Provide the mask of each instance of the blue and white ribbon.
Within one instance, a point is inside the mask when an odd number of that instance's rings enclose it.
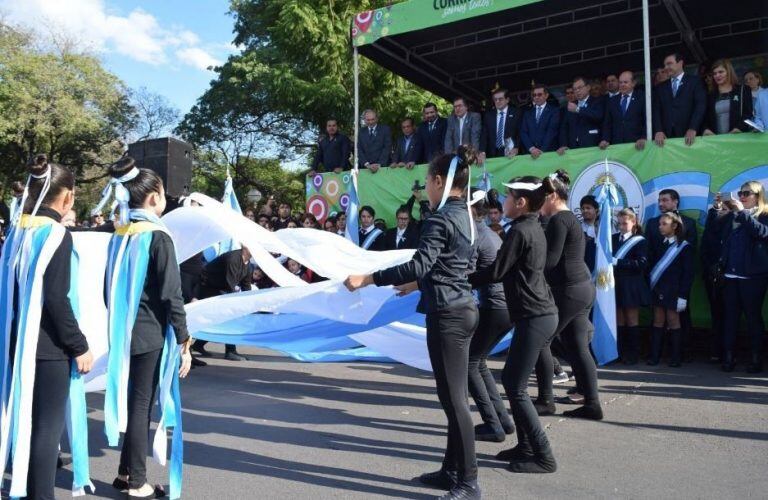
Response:
[[[653,268],[650,275],[650,281],[651,289],[653,289],[661,277],[668,268],[689,243],[684,240],[676,245],[671,245],[666,251],[661,260],[659,260]]]
[[[614,257],[618,260],[625,258],[631,249],[645,239],[643,236],[638,235],[634,235],[623,243],[616,253]]]
[[[368,250],[379,236],[384,232],[380,229],[375,227],[368,233],[362,245],[362,249]]]
[[[450,192],[453,187],[454,178],[460,160],[459,156],[454,156],[450,164],[441,201],[437,208],[438,211],[444,206],[450,196]],[[471,196],[471,191],[468,184],[467,189],[466,205],[469,218],[470,234],[470,243],[473,244],[475,239],[475,231],[476,231],[472,214],[471,206],[473,203]],[[471,175],[470,171],[467,175]],[[476,203],[479,200],[475,200]]]
[[[140,170],[134,167],[121,177],[117,178],[112,178],[104,188],[102,192],[102,196],[98,204],[91,212],[92,215],[99,214],[110,198],[114,190],[116,200],[120,209],[119,222],[122,226],[128,224],[129,220],[129,206],[130,194],[123,184],[134,179],[140,174]]]

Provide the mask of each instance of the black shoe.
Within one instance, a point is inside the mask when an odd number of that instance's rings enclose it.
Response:
[[[557,469],[557,464],[550,450],[546,452],[535,454],[534,456],[524,461],[511,462],[508,468],[511,471],[517,473],[554,473]]]
[[[224,357],[226,360],[239,362],[240,361],[245,361],[246,359],[245,357],[239,354],[235,351],[229,351],[231,352],[226,352]]]
[[[416,478],[420,482],[424,485],[439,489],[450,490],[455,486],[458,480],[456,471],[450,471],[443,469],[437,471],[423,474]]]
[[[193,351],[199,354],[200,356],[205,357],[211,357],[211,354],[210,354],[205,347],[205,344],[200,343],[197,341],[192,344],[191,349]]]
[[[534,406],[539,416],[543,416],[554,415],[556,412],[556,406],[553,401],[543,401],[537,400],[534,402]]]
[[[69,457],[62,457],[60,454],[57,459],[57,469],[60,469],[72,463],[72,459]]]
[[[476,481],[462,481],[454,486],[448,493],[438,498],[438,500],[479,500],[481,497],[480,489]]]
[[[668,366],[674,368],[678,368],[682,366],[682,363],[679,361],[673,360],[669,362]]]
[[[556,403],[562,404],[573,405],[577,405],[584,404],[585,399],[582,395],[575,393],[572,395],[558,397],[555,399]]]
[[[496,460],[510,462],[530,459],[534,455],[531,447],[518,445],[514,447],[500,452],[495,456]]]
[[[603,413],[601,407],[599,403],[582,406],[582,407],[573,410],[563,412],[563,416],[574,418],[578,418],[596,420],[603,420]]]
[[[123,480],[117,477],[113,480],[112,487],[120,491],[127,491],[129,488],[128,481]]]
[[[207,366],[207,363],[196,356],[192,356],[191,366],[196,367],[203,367]]]
[[[475,437],[476,441],[499,442],[505,441],[506,437],[505,432],[501,429],[494,429],[490,424],[484,423],[475,426]]]

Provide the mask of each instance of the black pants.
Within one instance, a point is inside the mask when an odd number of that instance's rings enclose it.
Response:
[[[703,280],[710,308],[711,324],[711,331],[710,354],[715,357],[720,358],[722,354],[723,343],[724,313],[723,303],[724,303],[723,291],[722,287],[715,284],[713,273],[705,272],[703,276]]]
[[[147,482],[146,473],[146,461],[148,450],[150,417],[159,377],[159,368],[162,350],[157,350],[146,353],[131,355],[128,394],[128,420],[122,448],[118,473],[122,475],[129,475],[129,488],[139,488]]]
[[[474,429],[467,398],[468,384],[468,363],[470,343],[478,322],[478,311],[473,301],[466,304],[427,314],[426,320],[427,332],[427,345],[435,379],[438,397],[448,419],[448,440],[443,465],[444,470],[457,470],[460,480],[476,480],[477,476]]]
[[[69,393],[70,360],[37,360],[33,396],[31,438],[29,467],[27,483],[27,498],[37,500],[55,500],[54,492],[59,443],[64,429],[66,406]]]
[[[746,279],[732,279],[726,278],[724,293],[724,351],[733,353],[735,346],[737,333],[740,319],[743,311],[746,318],[747,330],[750,337],[750,345],[753,356],[760,356],[762,351],[763,337],[765,333],[765,327],[762,315],[762,307],[768,288],[768,278],[761,277]]]
[[[577,385],[583,393],[585,400],[585,404],[596,403],[599,399],[598,395],[597,372],[596,366],[590,350],[590,343],[594,332],[594,328],[589,318],[596,292],[593,283],[587,281],[570,286],[551,289],[558,309],[558,323],[555,335],[559,335],[576,378]],[[550,348],[543,349],[536,365],[536,373],[540,391],[539,398],[551,398],[553,393],[552,384],[553,363]]]
[[[494,377],[487,365],[487,359],[491,351],[511,328],[508,309],[479,309],[479,324],[472,338],[469,350],[469,391],[474,400],[483,421],[497,430],[502,430],[502,423],[510,420],[506,407],[498,391]]]
[[[558,322],[558,315],[552,314],[517,321],[515,327],[515,332],[502,375],[502,382],[510,402],[513,419],[517,429],[518,443],[524,447],[530,446],[537,453],[549,450],[549,442],[539,420],[537,412],[527,392],[528,379],[542,351],[547,350],[555,332]]]

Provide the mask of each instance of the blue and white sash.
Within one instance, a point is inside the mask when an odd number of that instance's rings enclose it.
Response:
[[[645,239],[644,237],[639,235],[635,235],[630,238],[623,243],[617,251],[614,257],[618,260],[625,258],[626,256],[632,248]]]
[[[690,244],[684,240],[676,245],[671,245],[667,250],[661,259],[653,268],[650,275],[650,281],[651,289],[653,289],[663,274],[682,251],[686,247]]]
[[[108,306],[108,324],[110,348],[108,362],[104,412],[105,416],[105,431],[110,446],[118,446],[120,432],[126,432],[128,416],[128,390],[131,337],[146,277],[149,259],[149,250],[154,230],[168,233],[165,227],[154,214],[143,211],[132,210],[130,216],[133,221],[127,225],[118,227],[110,243],[107,274]],[[153,441],[153,456],[160,465],[166,465],[167,447],[167,428],[173,427],[171,458],[169,472],[169,498],[174,499],[179,498],[181,493],[183,453],[180,394],[178,380],[178,371],[181,348],[177,345],[174,331],[170,324],[166,330],[165,343],[161,358],[158,397],[161,417]]]
[[[369,232],[362,245],[362,249],[368,250],[375,241],[383,232],[379,228],[375,228]]]

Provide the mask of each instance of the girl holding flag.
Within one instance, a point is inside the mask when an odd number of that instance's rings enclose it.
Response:
[[[106,281],[110,349],[109,353],[105,399],[105,428],[110,447],[117,445],[120,433],[125,432],[117,479],[112,483],[115,488],[128,491],[129,498],[158,498],[166,495],[161,487],[148,484],[146,478],[147,439],[152,403],[159,389],[160,421],[154,438],[153,455],[164,466],[166,456],[166,427],[173,427],[170,475],[170,498],[180,497],[182,454],[181,415],[178,378],[187,376],[191,364],[190,345],[191,339],[187,331],[179,268],[172,239],[159,218],[166,206],[163,182],[153,171],[136,168],[133,158],[125,157],[110,168],[111,182],[119,208],[119,220],[110,244]],[[103,196],[109,198],[111,190],[108,186]]]
[[[18,212],[3,249],[0,273],[0,314],[2,321],[2,428],[0,439],[0,470],[5,470],[8,461],[12,462],[10,497],[25,497],[35,499],[54,499],[54,487],[59,443],[64,426],[68,402],[75,481],[72,490],[77,492],[87,486],[93,487],[88,477],[87,423],[84,388],[81,375],[89,372],[94,362],[87,341],[79,327],[75,310],[76,272],[72,237],[60,223],[62,217],[72,208],[74,201],[74,174],[63,167],[48,163],[45,155],[39,155],[29,170],[30,175],[18,205]]]
[[[612,241],[616,297],[619,354],[623,362],[628,365],[635,365],[638,361],[640,348],[639,311],[641,307],[647,307],[650,303],[650,292],[645,276],[648,260],[648,246],[647,241],[642,235],[642,230],[637,220],[637,216],[631,208],[625,208],[618,213],[618,221],[619,233],[612,234]]]
[[[650,286],[652,294],[653,324],[650,355],[648,365],[654,366],[659,364],[662,352],[665,326],[669,330],[671,345],[670,367],[680,367],[682,358],[682,335],[680,323],[680,313],[686,309],[694,277],[693,251],[690,245],[685,239],[685,226],[680,216],[673,212],[666,212],[659,217],[659,232],[664,239],[660,253],[652,264],[650,276]]]

